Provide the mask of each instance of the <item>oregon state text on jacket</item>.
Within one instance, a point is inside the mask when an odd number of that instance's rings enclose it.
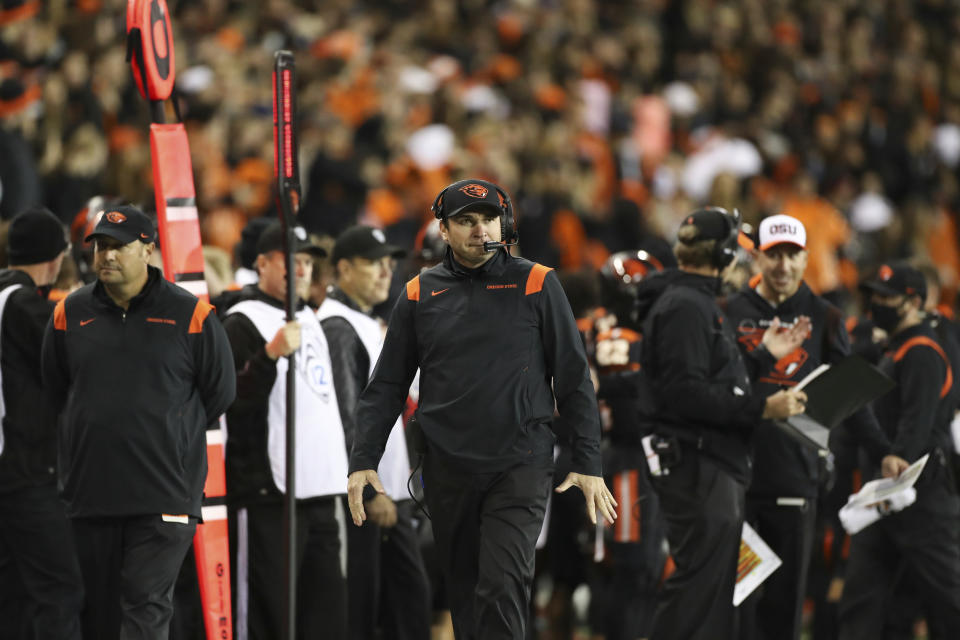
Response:
[[[199,515],[206,470],[205,430],[217,421],[235,397],[235,376],[229,344],[211,305],[201,301],[178,286],[163,279],[158,270],[150,266],[148,282],[125,311],[111,300],[100,282],[87,285],[58,303],[47,331],[43,352],[43,374],[56,405],[64,407],[60,446],[62,489],[69,517],[110,516],[161,513]]]
[[[573,424],[574,471],[590,475],[600,475],[599,416],[582,344],[566,298],[552,269],[500,252],[476,270],[457,265],[448,250],[443,262],[408,282],[391,315],[386,343],[393,346],[380,354],[373,380],[360,398],[356,420],[359,430],[351,458],[350,471],[376,468],[387,436],[402,408],[417,367],[421,366],[420,403],[416,414],[433,451],[469,471],[497,472],[535,458],[551,459],[554,439],[549,427],[554,414],[554,393],[558,410]]]

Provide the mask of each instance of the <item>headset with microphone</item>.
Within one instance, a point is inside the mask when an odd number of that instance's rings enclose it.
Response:
[[[501,227],[501,242],[490,241],[484,242],[483,247],[486,252],[491,252],[501,248],[516,246],[519,238],[517,219],[510,199],[507,193],[497,185],[488,181],[477,179],[467,179],[452,183],[446,187],[439,193],[431,207],[431,211],[437,219],[442,220],[449,217],[454,216],[468,208],[475,207],[493,208],[499,211]],[[447,192],[459,191],[473,199],[460,203],[456,209],[447,211],[444,198]],[[491,198],[491,194],[496,194],[496,199]]]

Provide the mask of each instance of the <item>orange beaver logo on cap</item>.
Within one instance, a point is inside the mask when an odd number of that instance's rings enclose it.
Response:
[[[118,224],[122,223],[126,220],[126,216],[121,213],[117,211],[111,211],[104,214],[107,220],[112,223]]]
[[[460,188],[459,190],[469,196],[480,199],[484,198],[488,195],[489,191],[487,188],[482,185],[475,183],[471,183]]]
[[[885,281],[889,280],[893,275],[893,271],[891,267],[887,265],[882,265],[878,272],[878,276],[880,280]]]

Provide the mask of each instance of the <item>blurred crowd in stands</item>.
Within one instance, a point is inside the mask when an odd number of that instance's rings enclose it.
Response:
[[[851,312],[858,281],[888,259],[913,258],[940,286],[941,309],[953,310],[960,287],[960,180],[960,5],[953,0],[221,0],[168,0],[175,45],[177,102],[165,105],[168,121],[180,115],[188,131],[211,295],[240,282],[236,270],[253,257],[240,255],[242,231],[253,219],[274,216],[271,76],[274,51],[287,48],[296,54],[299,147],[304,193],[301,221],[329,249],[340,232],[357,222],[383,228],[392,245],[429,250],[432,199],[443,186],[464,176],[489,178],[508,189],[519,217],[520,255],[562,270],[573,307],[578,308],[578,274],[595,274],[616,251],[667,248],[686,213],[705,203],[739,210],[749,225],[780,212],[801,220],[807,231],[807,285]],[[31,205],[47,205],[71,230],[74,251],[82,255],[92,216],[107,203],[130,202],[153,210],[148,106],[136,90],[126,58],[126,0],[0,0],[0,247],[8,220]],[[567,550],[589,558],[594,538],[582,531],[546,565],[558,585],[576,587],[587,564],[569,563]],[[539,626],[585,608],[578,598],[554,598],[541,588]],[[61,290],[84,278],[84,260],[62,274]],[[827,555],[841,553],[830,530],[822,541]],[[322,299],[329,265],[318,276],[314,302]],[[411,255],[428,263],[439,258],[416,250]],[[397,283],[418,268],[397,269]]]
[[[960,279],[956,221],[960,136],[960,10],[950,0],[812,0],[635,0],[609,3],[596,0],[381,0],[369,2],[338,0],[169,0],[175,43],[177,102],[189,134],[204,243],[232,254],[248,219],[273,214],[271,73],[274,50],[288,48],[296,54],[301,166],[306,199],[301,214],[309,231],[333,236],[357,220],[384,227],[393,242],[409,246],[429,216],[430,199],[443,185],[463,175],[486,176],[508,187],[519,211],[522,255],[564,269],[598,268],[610,252],[636,248],[650,235],[671,238],[681,215],[702,203],[739,208],[749,223],[777,211],[799,217],[810,231],[809,286],[842,302],[861,274],[887,259],[911,255],[928,256],[943,282],[943,302],[952,305]],[[117,196],[150,208],[153,200],[148,136],[149,110],[134,87],[126,57],[125,0],[3,0],[0,15],[1,218],[41,201],[70,224],[95,195]]]

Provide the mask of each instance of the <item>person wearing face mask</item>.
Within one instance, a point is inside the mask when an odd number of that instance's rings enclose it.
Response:
[[[927,454],[931,455],[916,485],[917,503],[882,519],[853,536],[840,609],[840,640],[856,640],[880,637],[897,577],[907,573],[930,611],[931,638],[954,637],[960,626],[960,500],[946,456],[951,446],[950,425],[957,403],[953,387],[955,373],[935,331],[924,320],[922,312],[927,287],[920,271],[902,262],[882,265],[875,278],[860,285],[870,296],[870,314],[875,324],[889,336],[880,368],[898,383],[896,388],[874,401],[874,412],[891,442],[893,453],[912,463]]]
[[[773,215],[761,221],[758,232],[759,246],[752,253],[759,275],[749,286],[727,298],[725,308],[736,334],[738,345],[751,371],[754,390],[767,393],[792,387],[820,365],[838,363],[850,353],[850,346],[841,311],[809,289],[803,279],[807,264],[806,231],[801,221],[786,215]],[[753,474],[746,501],[746,519],[784,562],[757,591],[741,604],[741,639],[796,640],[800,637],[807,572],[813,546],[821,465],[817,453],[770,424],[757,430],[753,442]],[[869,409],[863,407],[845,424],[859,439],[876,464],[882,461],[887,475],[896,475],[908,464],[890,454],[890,445]],[[767,345],[770,328],[779,329],[804,326],[804,340],[790,352],[774,357]]]

